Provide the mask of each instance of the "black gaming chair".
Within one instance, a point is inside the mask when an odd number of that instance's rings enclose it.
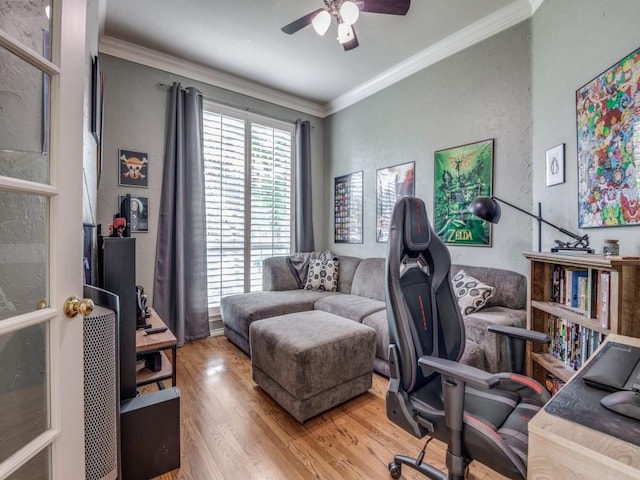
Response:
[[[538,383],[527,377],[511,373],[492,374],[458,363],[465,347],[465,332],[462,317],[450,283],[450,255],[448,249],[432,230],[427,217],[424,202],[418,198],[404,197],[394,206],[390,227],[385,282],[390,341],[390,380],[386,400],[387,418],[419,438],[430,436],[417,459],[396,455],[389,467],[392,478],[400,478],[402,464],[415,469],[433,480],[460,480],[465,478],[470,462],[476,460],[511,479],[525,479],[527,466],[527,423],[549,398],[547,391]],[[446,459],[448,475],[423,461],[426,446],[433,437],[448,444]],[[516,334],[521,338],[544,341],[538,333],[525,330]]]

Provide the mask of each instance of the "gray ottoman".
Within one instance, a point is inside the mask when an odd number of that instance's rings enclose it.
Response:
[[[372,385],[372,378],[376,335],[373,329],[356,322],[322,311],[308,311],[278,316],[253,322],[249,331],[253,380],[289,413],[301,423],[335,406],[367,391]]]

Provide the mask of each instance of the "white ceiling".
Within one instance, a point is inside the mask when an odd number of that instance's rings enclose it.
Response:
[[[244,79],[283,93],[324,106],[370,85],[374,80],[386,77],[405,76],[461,48],[484,38],[528,17],[542,0],[413,0],[407,16],[362,13],[355,26],[360,46],[346,53],[337,41],[334,24],[323,38],[309,26],[291,36],[283,33],[281,27],[324,5],[322,0],[107,0],[104,35],[188,61],[201,66]]]

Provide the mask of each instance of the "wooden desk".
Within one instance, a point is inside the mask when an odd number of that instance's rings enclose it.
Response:
[[[529,423],[528,428],[529,434],[528,479],[545,480],[557,479],[562,480],[600,480],[605,479],[628,480],[638,480],[640,476],[640,447],[614,437],[541,410]],[[640,347],[640,339],[610,333],[606,340]],[[575,376],[570,382],[583,381]],[[595,356],[594,354],[585,365],[585,368]]]
[[[136,355],[142,354],[160,352],[162,367],[160,371],[154,372],[145,367],[144,360],[138,361],[136,365],[136,385],[141,386],[157,382],[159,387],[163,389],[161,381],[170,378],[172,379],[172,386],[176,387],[176,353],[177,339],[169,329],[164,332],[147,335],[144,329],[138,329],[136,332]],[[148,308],[151,315],[146,322],[151,324],[153,329],[166,326],[162,320],[152,308]],[[171,362],[165,352],[167,350],[171,350],[172,354]]]

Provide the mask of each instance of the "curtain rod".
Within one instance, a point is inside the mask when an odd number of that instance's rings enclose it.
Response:
[[[240,107],[232,103],[221,100],[203,95],[200,91],[198,93],[203,99],[223,105],[229,107],[260,115],[289,124],[295,124],[295,121],[291,121],[290,119],[284,119],[276,117],[270,114],[266,114],[248,107]],[[159,87],[172,88],[172,85],[160,81],[158,84]],[[181,86],[181,91],[187,91],[187,88]],[[310,124],[312,128],[316,127],[312,124]]]

